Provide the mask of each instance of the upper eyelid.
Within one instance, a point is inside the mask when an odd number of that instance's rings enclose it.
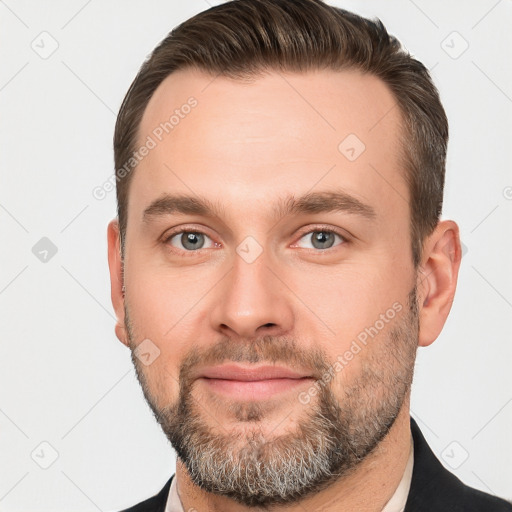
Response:
[[[340,228],[336,228],[326,225],[318,225],[311,228],[305,227],[304,230],[300,230],[300,234],[296,236],[296,241],[292,243],[295,244],[303,237],[314,232],[323,231],[335,233],[342,238],[347,243],[351,238]],[[169,233],[165,233],[162,237],[163,241],[166,242],[178,235],[188,232],[193,233],[199,233],[209,237],[215,243],[216,243],[203,227],[198,229],[192,226],[180,226],[176,231],[172,231]]]
[[[321,232],[321,231],[333,233],[338,236],[342,239],[342,243],[336,246],[327,248],[327,249],[320,251],[316,249],[302,248],[305,250],[312,250],[316,252],[325,252],[331,249],[335,249],[341,245],[345,245],[351,240],[349,236],[345,234],[343,230],[331,228],[327,226],[324,227],[320,226],[314,229],[310,229],[302,233],[297,237],[296,242],[293,242],[292,247],[297,247],[299,241],[305,236],[310,234],[314,232]]]
[[[302,237],[313,232],[318,232],[322,231],[331,232],[337,234],[343,238],[348,240],[348,234],[345,234],[345,230],[338,228],[331,227],[327,225],[319,225],[313,228],[305,228],[306,230],[305,231],[301,231],[300,237]]]
[[[206,235],[211,237],[207,231],[207,229],[202,227],[200,228],[196,228],[192,226],[188,227],[189,226],[181,226],[176,228],[176,230],[172,229],[165,231],[161,237],[165,241],[179,234],[186,233],[198,233]]]

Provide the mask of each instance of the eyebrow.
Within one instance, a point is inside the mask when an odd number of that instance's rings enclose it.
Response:
[[[369,220],[375,219],[376,215],[374,208],[343,191],[310,192],[300,197],[289,195],[277,201],[272,213],[274,219],[279,219],[290,215],[341,212],[360,216]],[[152,202],[143,212],[143,222],[149,222],[154,218],[170,215],[195,215],[207,217],[222,217],[225,210],[223,205],[218,201],[213,202],[204,197],[178,194],[165,194]]]

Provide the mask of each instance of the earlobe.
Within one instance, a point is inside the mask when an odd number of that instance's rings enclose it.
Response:
[[[119,224],[117,218],[109,222],[107,231],[108,247],[108,259],[111,287],[111,297],[112,303],[117,319],[115,330],[116,335],[121,342],[127,346],[129,346],[125,325],[124,302],[124,297],[123,272],[120,247]]]
[[[117,337],[122,343],[128,347],[129,347],[129,343],[124,323],[122,325],[119,320],[118,320],[115,327],[115,333]]]
[[[424,245],[423,259],[420,272],[418,274],[419,311],[420,323],[419,346],[428,346],[438,337],[445,323],[453,302],[461,259],[461,249],[458,225],[453,221],[447,220],[439,222],[435,230],[427,239]]]

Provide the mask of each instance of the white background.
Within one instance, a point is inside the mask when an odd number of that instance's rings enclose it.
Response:
[[[174,471],[175,456],[144,402],[126,348],[115,339],[106,254],[106,225],[115,214],[115,192],[99,202],[91,193],[113,173],[112,137],[117,110],[143,59],[175,25],[209,6],[205,0],[188,1],[65,0],[46,2],[6,0],[0,2],[0,129],[1,153],[0,222],[2,244],[0,270],[0,511],[107,511],[127,507],[157,492]],[[378,16],[432,72],[450,121],[450,138],[444,216],[457,220],[465,248],[456,298],[445,330],[433,346],[419,351],[411,409],[433,450],[466,484],[512,499],[512,371],[511,201],[512,35],[512,1],[349,1],[335,4],[369,17]],[[42,263],[31,250],[42,237],[50,238],[58,253]],[[44,60],[37,52],[51,51],[53,43],[59,48]],[[47,470],[38,465],[51,463],[54,449],[59,456]]]

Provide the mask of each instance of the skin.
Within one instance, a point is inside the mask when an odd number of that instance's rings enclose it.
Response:
[[[117,316],[116,335],[123,344],[129,345],[125,321],[125,300],[129,306],[130,318],[138,342],[148,338],[160,349],[160,357],[144,369],[146,381],[161,406],[177,401],[179,366],[191,347],[211,347],[221,338],[248,340],[265,335],[292,337],[304,350],[320,347],[333,364],[356,336],[396,302],[405,306],[409,291],[417,284],[420,329],[417,344],[426,347],[437,338],[449,313],[455,292],[461,254],[458,225],[450,220],[442,220],[425,242],[419,271],[413,268],[409,230],[409,194],[398,156],[401,119],[392,94],[378,78],[353,71],[334,72],[325,70],[303,74],[272,72],[249,83],[211,76],[196,70],[183,70],[170,75],[154,93],[142,118],[139,135],[140,143],[192,95],[199,103],[138,165],[130,185],[124,268],[125,295],[122,291],[123,280],[117,219],[108,225],[109,262],[113,304]],[[350,475],[286,510],[380,511],[393,494],[403,474],[410,449],[409,394],[398,417],[376,450]],[[275,219],[271,215],[275,203],[283,196],[333,190],[341,189],[376,210],[373,220],[345,212],[294,215]],[[202,196],[222,204],[223,210],[220,216],[168,215],[143,222],[143,211],[164,192]],[[251,510],[230,499],[205,492],[191,481],[185,467],[178,459],[176,476],[179,494],[185,510],[234,511]],[[259,425],[272,436],[289,432],[304,409],[295,391],[275,398]],[[216,399],[213,407],[211,392],[198,384],[191,391],[213,427],[240,432],[254,427],[240,422],[229,411],[229,398]],[[334,394],[341,397],[343,386],[356,377],[363,361],[376,345],[369,344],[330,383]],[[173,227],[208,234],[207,248],[194,252],[179,245],[179,236],[165,242]],[[355,133],[367,149],[351,163],[337,148],[346,135]],[[337,238],[331,249],[315,249],[311,244],[311,232],[337,228],[346,239]],[[249,235],[264,249],[261,255],[249,265],[235,249]],[[270,510],[285,510],[278,505]]]

